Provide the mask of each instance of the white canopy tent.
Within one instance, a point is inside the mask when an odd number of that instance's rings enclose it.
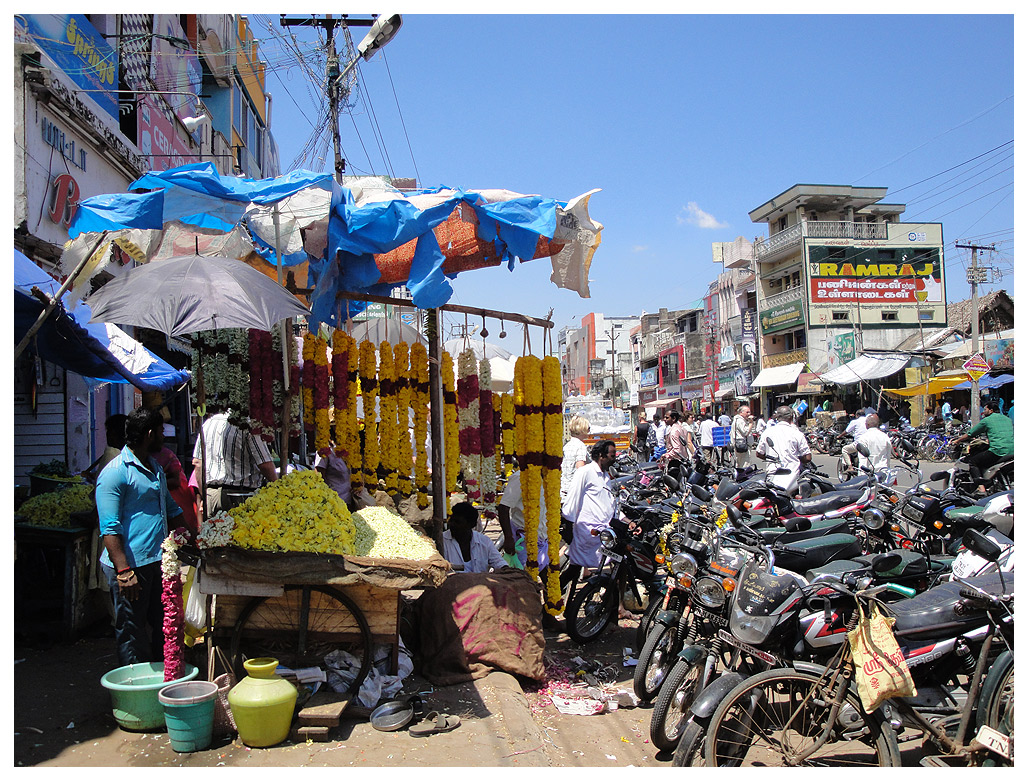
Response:
[[[756,388],[789,385],[795,384],[805,365],[804,361],[780,366],[763,369],[751,383],[751,387]]]
[[[863,381],[875,380],[890,376],[903,369],[910,361],[911,355],[904,353],[865,353],[837,368],[820,375],[821,382],[842,385],[854,384]]]

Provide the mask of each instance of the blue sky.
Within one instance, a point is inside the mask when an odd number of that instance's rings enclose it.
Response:
[[[544,317],[551,307],[557,327],[576,323],[590,310],[616,316],[684,307],[697,300],[720,269],[711,261],[711,243],[767,234],[765,226],[752,223],[746,213],[798,182],[888,187],[887,202],[908,204],[904,221],[942,222],[946,244],[947,296],[951,302],[969,295],[964,273],[970,255],[954,243],[997,244],[989,260],[1005,273],[1001,286],[1013,293],[1014,169],[1014,23],[1011,15],[773,15],[410,15],[386,49],[361,68],[360,98],[340,123],[348,172],[416,176],[422,186],[507,189],[565,200],[598,187],[589,212],[605,229],[591,269],[591,299],[552,286],[548,260],[460,274],[452,302]],[[267,84],[274,98],[273,127],[284,169],[290,168],[311,135],[317,88],[271,36],[284,34],[275,15],[250,15],[271,72]],[[331,146],[324,164],[308,158],[298,167],[331,170]],[[354,44],[365,33],[353,28]]]

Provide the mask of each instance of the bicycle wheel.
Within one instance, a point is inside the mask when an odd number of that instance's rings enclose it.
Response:
[[[596,639],[609,624],[616,613],[618,605],[617,588],[595,583],[588,583],[575,592],[565,612],[566,627],[570,638],[579,644],[585,644]]]
[[[824,733],[833,695],[817,673],[784,668],[762,672],[747,679],[729,693],[712,716],[704,746],[705,766],[898,766],[899,752],[895,735],[891,728],[884,727],[879,714],[866,715],[855,691],[848,690],[827,740],[801,762],[797,757],[812,747]]]
[[[240,613],[233,630],[230,648],[230,658],[238,680],[245,675],[243,661],[250,658],[267,657],[275,658],[284,666],[295,668],[324,665],[325,655],[341,649],[351,654],[357,667],[356,674],[349,688],[350,693],[356,694],[368,673],[372,662],[372,637],[368,623],[362,611],[352,599],[335,589],[324,586],[287,586],[282,597],[254,597]]]
[[[650,633],[638,658],[633,679],[634,692],[643,702],[650,702],[656,697],[670,670],[676,659],[676,627],[657,624]]]
[[[651,716],[650,727],[650,740],[659,751],[671,751],[676,748],[694,698],[698,690],[706,659],[704,657],[695,663],[679,658],[672,669],[660,691]]]
[[[1014,733],[1014,656],[1006,651],[1001,653],[988,675],[982,690],[982,700],[977,717],[977,727],[987,726],[1012,737]],[[994,761],[1000,757],[989,757]]]

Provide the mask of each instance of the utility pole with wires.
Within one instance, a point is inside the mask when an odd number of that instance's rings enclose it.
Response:
[[[331,15],[290,18],[283,14],[279,18],[282,27],[304,26],[324,28],[327,39],[327,57],[325,91],[329,101],[329,106],[334,156],[334,170],[336,181],[342,184],[342,176],[345,171],[346,162],[342,155],[339,122],[340,104],[346,98],[345,79],[361,59],[367,61],[380,49],[390,42],[402,24],[402,17],[398,14],[382,15],[365,18],[355,18],[345,14],[338,16]],[[352,26],[369,27],[369,32],[357,47],[357,55],[340,70],[340,62],[335,43],[335,28],[340,27],[347,28]]]
[[[971,264],[967,271],[967,280],[971,289],[972,311],[972,354],[976,355],[979,350],[979,321],[980,317],[978,293],[978,285],[987,281],[991,267],[979,267],[978,262],[978,251],[983,250],[994,251],[996,245],[956,244],[955,247],[961,249],[970,249],[972,253]],[[980,421],[980,404],[979,381],[976,377],[972,376],[971,381],[971,420],[973,426]]]

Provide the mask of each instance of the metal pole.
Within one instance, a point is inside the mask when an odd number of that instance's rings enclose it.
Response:
[[[442,550],[442,533],[446,515],[445,429],[444,404],[441,369],[441,325],[439,321],[439,309],[427,312],[428,324],[426,335],[428,339],[432,454],[433,536],[440,551]]]
[[[955,244],[956,248],[970,249],[972,252],[971,265],[968,271],[969,282],[971,290],[972,310],[972,356],[979,352],[979,322],[980,314],[979,310],[978,289],[979,280],[978,251],[982,249],[994,249],[994,245],[987,246]],[[979,380],[971,376],[971,420],[973,426],[980,421],[980,401]]]

